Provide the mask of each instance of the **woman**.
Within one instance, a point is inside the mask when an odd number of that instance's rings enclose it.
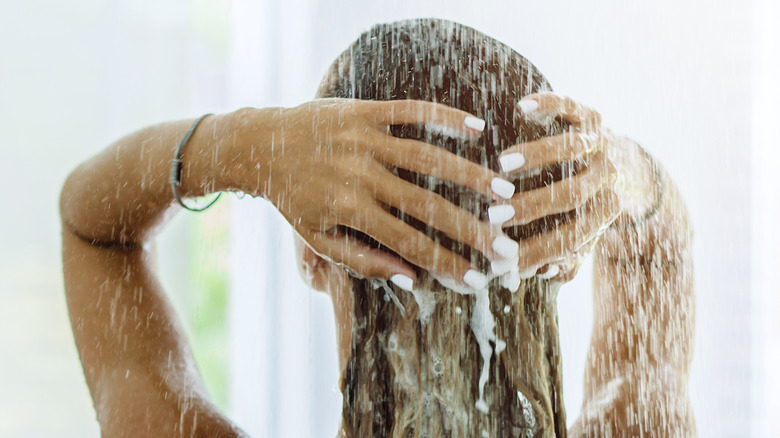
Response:
[[[558,285],[575,274],[580,258],[596,245],[595,317],[582,414],[569,434],[576,435],[690,435],[695,431],[687,396],[693,312],[689,230],[682,201],[666,175],[636,145],[603,129],[597,112],[553,94],[541,74],[516,52],[472,29],[435,19],[379,25],[360,37],[331,67],[314,101],[292,109],[246,109],[204,119],[186,144],[174,186],[181,196],[197,196],[220,190],[238,190],[270,200],[298,231],[301,269],[314,287],[331,293],[338,321],[344,407],[343,436],[566,436],[554,300]],[[61,204],[66,292],[76,341],[103,433],[107,436],[166,436],[177,433],[222,437],[243,434],[209,403],[177,322],[156,280],[145,244],[174,209],[168,180],[172,149],[193,121],[161,124],[127,136],[75,170],[64,185]]]

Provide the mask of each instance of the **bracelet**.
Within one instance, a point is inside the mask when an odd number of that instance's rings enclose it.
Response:
[[[181,184],[181,180],[182,164],[181,155],[184,147],[188,142],[195,130],[203,119],[212,114],[208,113],[195,120],[188,130],[182,138],[177,147],[175,153],[171,168],[170,176],[169,180],[175,200],[184,208],[190,211],[197,212],[201,212],[214,205],[220,197],[221,193],[207,205],[202,208],[196,208],[187,206],[183,201],[180,196],[177,189]]]
[[[664,193],[664,186],[660,167],[650,154],[643,148],[637,144],[637,146],[651,164],[653,168],[654,175],[656,182],[656,187],[655,202],[652,208],[641,218],[637,220],[632,220],[631,223],[624,225],[617,225],[613,222],[610,226],[610,228],[620,230],[627,230],[643,224],[648,221],[659,211],[663,201]]]

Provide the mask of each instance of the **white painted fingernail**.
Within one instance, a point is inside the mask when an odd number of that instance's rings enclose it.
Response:
[[[521,281],[521,279],[516,271],[511,271],[501,277],[501,286],[507,289],[512,293],[516,292],[519,288]]]
[[[491,188],[493,192],[497,195],[506,199],[511,199],[513,195],[515,190],[515,186],[510,182],[504,179],[496,177],[491,182]]]
[[[470,128],[482,132],[485,127],[485,121],[481,119],[471,116],[467,116],[464,121],[465,125]]]
[[[493,241],[492,246],[493,250],[500,255],[506,258],[514,258],[518,256],[519,244],[514,240],[508,237],[504,236],[499,236]]]
[[[534,277],[538,268],[539,267],[533,267],[524,271],[520,271],[518,275],[522,279],[528,279]]]
[[[536,100],[532,99],[522,99],[516,104],[520,109],[522,113],[527,114],[531,113],[537,110],[539,104]]]
[[[496,225],[499,225],[513,218],[515,214],[515,210],[513,206],[509,205],[496,205],[488,208],[489,223]]]
[[[552,265],[550,265],[545,273],[537,275],[538,278],[543,279],[550,279],[556,276],[560,271],[560,267],[556,264]]]
[[[472,288],[480,290],[486,287],[488,283],[487,277],[483,274],[475,270],[471,269],[466,272],[463,277],[463,281]]]
[[[503,172],[508,173],[520,168],[526,163],[523,153],[510,153],[505,155],[504,155],[499,158],[500,164]]]
[[[512,270],[517,268],[518,261],[517,257],[513,259],[503,260],[495,260],[491,262],[491,266],[492,272],[496,275],[502,275]]]
[[[409,277],[405,275],[401,274],[395,274],[390,279],[392,283],[404,290],[411,292],[413,291],[413,280]]]

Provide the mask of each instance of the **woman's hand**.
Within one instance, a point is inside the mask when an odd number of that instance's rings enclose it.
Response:
[[[599,113],[568,98],[550,92],[525,96],[518,104],[520,115],[530,121],[543,124],[558,120],[567,128],[564,133],[511,147],[500,155],[501,168],[508,176],[517,178],[524,174],[531,174],[545,166],[561,163],[578,163],[583,169],[574,175],[540,188],[516,193],[510,200],[497,203],[488,210],[492,223],[501,223],[503,227],[523,225],[554,214],[574,212],[573,218],[551,230],[520,241],[518,262],[522,277],[537,275],[562,281],[571,280],[579,267],[581,256],[611,222],[619,215],[621,208],[614,186],[616,175],[615,169],[606,154],[614,140],[612,134],[601,125],[601,117]]]
[[[459,136],[479,136],[485,123],[462,111],[434,103],[413,101],[367,101],[340,99],[324,99],[310,102],[295,108],[277,111],[270,126],[274,127],[269,147],[258,147],[268,142],[268,130],[263,128],[262,113],[245,109],[236,168],[242,168],[234,185],[246,192],[269,199],[292,225],[300,236],[320,255],[347,267],[358,275],[390,279],[401,287],[412,289],[416,272],[404,260],[360,242],[348,239],[337,231],[340,225],[365,233],[413,264],[440,276],[463,282],[473,287],[481,287],[486,280],[466,259],[445,249],[424,234],[391,215],[383,206],[391,206],[403,211],[426,223],[435,223],[437,229],[485,254],[490,259],[511,258],[517,251],[517,245],[497,228],[450,203],[440,196],[399,178],[390,169],[401,168],[453,182],[497,199],[511,198],[515,188],[497,173],[437,147],[420,141],[397,138],[389,134],[389,126],[403,124],[425,124]]]

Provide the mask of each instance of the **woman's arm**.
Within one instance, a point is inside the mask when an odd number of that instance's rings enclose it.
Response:
[[[618,189],[625,211],[600,241],[596,249],[594,275],[594,324],[585,377],[585,396],[581,415],[571,430],[571,436],[690,436],[696,433],[687,387],[693,348],[694,302],[692,256],[691,251],[692,231],[688,221],[686,207],[668,174],[656,164],[632,141],[620,138],[613,147],[613,159],[619,172]],[[659,195],[661,203],[655,211]]]
[[[178,321],[156,277],[150,251],[145,242],[170,211],[172,196],[168,179],[173,149],[190,124],[190,120],[159,125],[143,130],[124,138],[78,168],[68,178],[61,195],[61,210],[63,229],[63,257],[66,297],[76,343],[103,435],[107,437],[171,436],[242,436],[241,431],[229,422],[209,400]],[[219,169],[209,159],[221,144],[232,141],[231,116],[211,116],[203,121],[183,153],[184,169],[181,188],[183,196],[206,194],[206,187],[222,188]]]
[[[571,436],[686,436],[695,434],[695,426],[687,393],[688,374],[693,347],[694,297],[692,280],[691,231],[684,203],[668,175],[635,142],[615,136],[601,125],[599,112],[551,92],[525,96],[519,105],[523,117],[543,123],[558,119],[567,125],[569,134],[576,134],[571,141],[556,144],[547,139],[546,148],[536,152],[529,144],[512,147],[502,153],[502,161],[512,154],[523,152],[529,162],[537,155],[551,154],[584,162],[589,170],[584,177],[575,176],[550,185],[544,202],[530,205],[541,210],[570,199],[592,208],[577,207],[573,226],[560,226],[549,232],[558,244],[545,244],[552,252],[550,259],[561,267],[555,280],[568,281],[575,275],[583,252],[587,252],[590,242],[596,241],[594,283],[594,324],[585,377],[585,397],[581,416],[571,430]],[[591,196],[598,188],[620,199],[616,215],[591,213],[612,211],[613,203]],[[609,163],[604,170],[587,177],[601,162],[597,151],[606,151]],[[615,219],[598,241],[592,239]],[[616,171],[617,181],[611,178]]]
[[[397,251],[403,258],[445,276],[460,279],[471,266],[468,260],[451,254],[423,235],[382,210],[380,203],[403,209],[418,207],[421,219],[437,218],[437,223],[473,246],[488,249],[501,233],[429,192],[410,185],[393,174],[388,168],[401,167],[441,177],[491,196],[498,174],[426,143],[395,138],[387,134],[389,124],[431,124],[464,136],[480,135],[481,129],[467,113],[432,103],[407,101],[377,102],[332,99],[315,101],[290,109],[247,109],[203,119],[183,151],[180,196],[197,196],[221,190],[235,189],[270,200],[314,250],[360,275],[389,279],[398,273],[414,279],[414,270],[399,257],[345,239],[333,232],[341,225],[355,227]],[[78,167],[65,181],[60,203],[63,231],[63,259],[66,296],[75,340],[104,436],[238,436],[242,434],[209,402],[180,326],[156,278],[147,242],[176,209],[168,179],[174,148],[193,121],[189,120],[156,125],[129,135]]]

